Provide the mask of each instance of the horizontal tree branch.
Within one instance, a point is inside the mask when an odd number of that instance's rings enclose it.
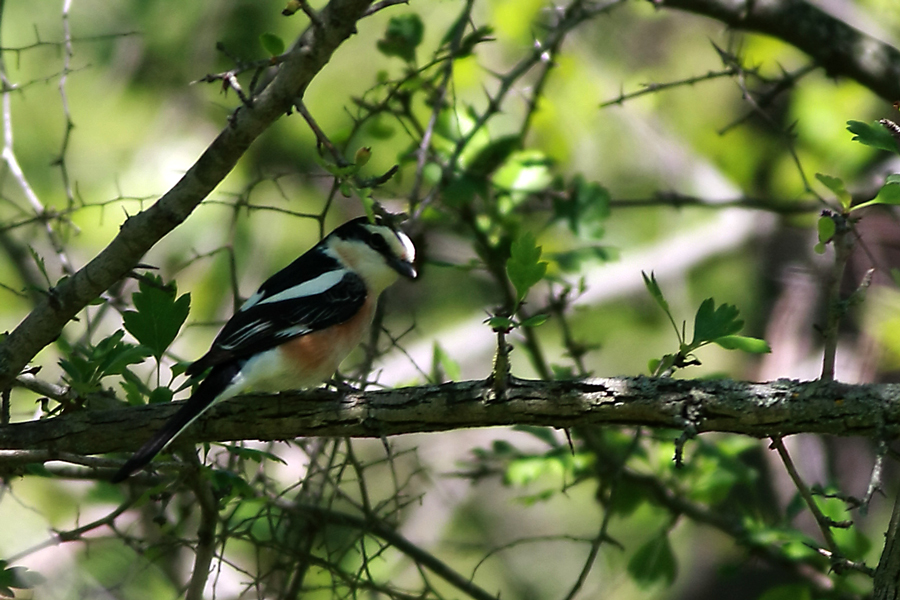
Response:
[[[805,0],[649,0],[658,7],[679,9],[713,18],[735,29],[769,35],[777,38],[807,53],[832,76],[845,76],[855,80],[890,102],[900,99],[900,51],[890,45],[860,31]]]
[[[512,380],[503,398],[484,380],[366,392],[341,392],[323,389],[268,395],[243,396],[217,406],[181,435],[182,443],[293,439],[306,436],[378,437],[389,435],[520,424],[562,428],[593,425],[640,426],[685,430],[691,433],[718,431],[761,437],[806,433],[890,439],[900,431],[900,384],[851,385],[838,382],[780,380],[763,384],[728,380],[706,381],[625,377],[576,381],[538,381]],[[76,412],[44,420],[0,426],[0,450],[45,450],[49,461],[55,453],[93,454],[135,450],[179,408],[182,402],[119,409]],[[15,453],[7,453],[4,460],[15,461]]]

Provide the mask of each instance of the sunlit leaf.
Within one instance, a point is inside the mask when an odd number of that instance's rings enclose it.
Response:
[[[507,263],[507,273],[516,290],[519,302],[526,296],[531,287],[541,281],[546,272],[548,263],[540,260],[542,248],[536,245],[536,240],[533,234],[526,231],[512,242],[510,250],[510,257]]]
[[[869,124],[859,121],[852,120],[847,122],[847,130],[855,134],[852,140],[857,141],[865,145],[894,153],[898,153],[898,148],[897,141],[882,125],[877,122]]]
[[[738,319],[739,313],[738,309],[733,305],[725,304],[716,307],[713,298],[708,298],[702,302],[695,317],[694,328],[694,335],[691,345],[695,349],[705,342],[712,342],[720,338],[737,333],[743,326],[743,321]]]

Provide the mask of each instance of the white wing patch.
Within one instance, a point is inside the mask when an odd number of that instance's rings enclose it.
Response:
[[[339,284],[347,273],[346,269],[337,269],[337,270],[326,272],[312,279],[290,287],[276,294],[256,300],[254,304],[264,304],[294,299],[313,296],[323,293]]]
[[[254,336],[271,328],[271,323],[267,321],[254,321],[244,326],[228,336],[228,342],[219,344],[222,349],[228,350],[232,350],[241,345],[246,340]]]

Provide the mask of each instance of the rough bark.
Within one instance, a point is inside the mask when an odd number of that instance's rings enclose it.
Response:
[[[590,425],[641,426],[703,432],[729,432],[759,437],[809,433],[889,439],[896,435],[900,426],[900,384],[852,385],[837,382],[781,380],[767,383],[752,383],[727,380],[699,381],[632,377],[563,382],[513,380],[502,398],[483,380],[379,391],[345,393],[322,389],[302,392],[240,397],[214,408],[180,437],[187,442],[291,439],[306,436],[375,437],[400,434],[520,424],[562,428]],[[180,407],[181,402],[99,411],[82,411],[40,421],[33,421],[0,427],[0,450],[35,450],[87,454],[134,450]],[[13,452],[5,457],[15,461]]]

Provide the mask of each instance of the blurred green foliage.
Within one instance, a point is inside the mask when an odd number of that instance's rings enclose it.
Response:
[[[67,386],[79,399],[112,391],[130,404],[170,401],[186,361],[198,356],[244,296],[336,224],[381,204],[413,216],[424,261],[420,283],[390,291],[384,324],[391,332],[412,331],[375,347],[403,346],[419,369],[403,381],[421,383],[488,377],[493,349],[472,333],[515,327],[512,374],[567,378],[651,371],[666,375],[695,361],[694,351],[706,345],[702,363],[684,376],[752,378],[772,363],[783,377],[817,376],[801,370],[820,349],[811,324],[798,343],[813,348],[793,363],[774,363],[762,338],[788,330],[775,319],[783,275],[791,264],[819,273],[813,247],[827,253],[838,229],[832,214],[866,226],[897,203],[896,140],[878,119],[893,117],[891,107],[854,82],[833,79],[795,49],[769,38],[723,31],[720,24],[630,1],[587,20],[554,49],[536,44],[556,28],[562,9],[539,0],[494,0],[472,4],[429,1],[391,7],[366,18],[313,82],[302,101],[338,154],[327,152],[301,116],[286,116],[254,143],[235,170],[188,220],[159,243],[144,260],[163,275],[124,281],[67,327],[55,347],[36,358],[42,380]],[[305,441],[289,448],[228,446],[200,476],[212,493],[236,580],[256,567],[288,579],[285,556],[305,543],[320,551],[305,583],[311,598],[359,592],[346,582],[362,572],[411,588],[420,585],[409,557],[383,557],[387,544],[348,525],[317,528],[314,517],[292,510],[315,496],[304,484],[295,501],[263,473],[292,480],[327,472],[319,491],[334,510],[382,518],[396,530],[422,517],[455,569],[507,597],[558,598],[574,585],[596,539],[600,555],[582,597],[670,597],[736,580],[747,598],[857,597],[868,592],[869,581],[855,572],[831,573],[800,496],[771,477],[777,465],[757,440],[711,436],[682,440],[684,456],[675,468],[675,432],[552,430],[520,427],[508,432],[485,431],[418,437],[427,466],[405,451],[387,453],[378,442]],[[144,209],[173,185],[223,127],[240,100],[218,84],[194,83],[206,75],[282,54],[309,23],[301,10],[286,19],[277,3],[236,0],[225,2],[78,2],[70,10],[71,51],[66,47],[60,7],[12,0],[3,3],[2,37],[14,155],[44,212],[39,211],[7,162],[1,182],[0,329],[9,330],[61,279],[90,260],[118,231],[125,216]],[[134,598],[180,594],[185,561],[179,549],[195,535],[197,503],[178,481],[142,493],[139,518],[122,526],[145,535],[92,540],[72,555],[71,590],[100,586]],[[82,514],[123,502],[125,493],[46,470],[14,484],[19,505],[0,500],[0,522],[11,523],[0,549],[5,557],[40,542],[49,526],[71,529]],[[847,327],[879,346],[865,372],[890,376],[900,363],[897,287],[881,282],[876,300],[848,312]],[[849,505],[845,484],[873,458],[868,448],[841,452],[828,445],[809,461],[822,463],[814,502],[831,520],[843,521]],[[846,559],[875,564],[887,509],[876,503],[874,514],[833,533]],[[870,0],[851,9],[871,12],[894,37],[900,25],[887,0]],[[9,409],[14,421],[35,416],[35,393],[16,388]],[[2,562],[0,594],[22,585],[23,572]],[[627,276],[607,277],[611,261],[650,257]],[[749,209],[726,221],[728,202],[759,209],[773,212],[762,219]],[[655,276],[637,277],[642,268],[667,274],[665,297]],[[44,397],[41,416],[71,406]],[[540,544],[555,536],[567,547],[551,554]],[[680,235],[701,231],[686,245],[667,245]],[[695,314],[690,342],[680,317]],[[430,494],[443,494],[450,506],[434,508]],[[767,560],[763,578],[748,555]],[[852,453],[853,468],[837,466]],[[778,89],[786,73],[797,80]],[[457,593],[434,582],[441,595]]]

